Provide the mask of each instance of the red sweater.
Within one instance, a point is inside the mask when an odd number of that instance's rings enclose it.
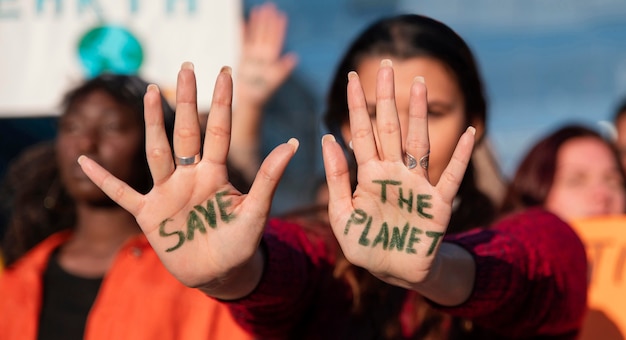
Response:
[[[472,319],[474,324],[487,330],[494,336],[503,335],[509,338],[545,337],[557,339],[575,339],[586,309],[587,275],[587,262],[583,245],[572,229],[554,215],[539,209],[533,209],[501,220],[488,229],[482,229],[447,237],[446,241],[461,245],[473,254],[476,262],[476,278],[472,295],[464,304],[454,307],[436,307],[453,315]],[[245,298],[230,303],[230,307],[236,319],[246,328],[264,338],[381,338],[376,320],[355,327],[350,312],[351,304],[351,291],[346,283],[333,277],[334,249],[324,239],[307,235],[300,226],[280,220],[271,220],[263,239],[267,260],[264,275],[255,291]],[[404,292],[392,295],[379,306],[402,319],[402,311],[408,295]],[[417,334],[404,334],[409,339]]]

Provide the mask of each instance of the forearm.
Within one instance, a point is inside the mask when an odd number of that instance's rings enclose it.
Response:
[[[260,248],[265,249],[265,268],[260,282],[253,292],[241,299],[226,302],[239,323],[246,329],[262,338],[285,338],[293,328],[298,326],[307,310],[315,303],[313,299],[320,296],[320,282],[325,278],[332,277],[332,268],[327,261],[328,254],[326,248],[317,243],[313,244],[299,226],[275,220],[270,222]]]
[[[570,227],[555,216],[539,209],[532,209],[525,212],[509,216],[495,224],[488,229],[476,230],[448,237],[446,242],[457,244],[473,256],[475,264],[475,276],[474,285],[468,300],[459,305],[447,307],[440,304],[437,308],[451,315],[471,319],[478,325],[503,333],[524,337],[536,336],[538,334],[562,334],[575,331],[579,327],[586,308],[586,256],[582,244]]]
[[[465,249],[455,244],[444,242],[441,245],[431,271],[424,281],[416,284],[412,288],[425,297],[442,306],[455,306],[463,303],[469,298],[473,290],[476,271],[476,265],[473,256]]]

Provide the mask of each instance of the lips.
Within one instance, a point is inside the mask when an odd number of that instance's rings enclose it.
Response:
[[[82,169],[78,166],[79,167],[73,167],[71,173],[71,177],[77,180],[84,180],[89,178],[87,176]]]
[[[76,161],[77,158],[78,160],[78,156],[74,157],[73,156],[74,162],[73,160],[70,167],[68,173],[72,179],[79,180],[90,180]],[[90,158],[99,164],[99,160],[94,157],[92,156],[94,155],[86,155]]]
[[[591,217],[598,216],[602,216],[611,214],[612,210],[611,207],[599,207],[595,208],[592,208],[586,212],[585,217]]]

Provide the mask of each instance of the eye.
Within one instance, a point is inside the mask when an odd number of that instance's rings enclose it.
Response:
[[[367,105],[367,109],[370,119],[370,120],[375,121],[376,119],[376,106],[374,105],[369,104]]]
[[[105,133],[122,133],[129,129],[132,123],[125,115],[119,112],[115,111],[111,111],[107,116],[102,122],[100,126],[100,130]]]
[[[437,110],[429,110],[428,113],[428,117],[429,119],[436,118],[434,119],[442,117],[446,114],[441,111]]]
[[[82,129],[83,125],[81,121],[75,117],[64,117],[60,120],[59,125],[59,132],[67,134],[76,133],[78,132]]]
[[[567,177],[562,180],[564,181],[562,181],[564,185],[571,188],[575,188],[583,186],[585,183],[585,176],[581,174],[576,174]]]
[[[122,124],[116,121],[112,121],[114,122],[106,122],[106,123],[102,125],[102,130],[106,132],[119,132],[123,130],[123,128]]]
[[[436,101],[432,102],[429,102],[427,107],[428,113],[428,119],[435,119],[442,118],[453,113],[458,111],[458,105],[454,104],[454,102],[449,102]]]

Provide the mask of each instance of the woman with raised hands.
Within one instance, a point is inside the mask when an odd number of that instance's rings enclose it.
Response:
[[[210,295],[225,299],[239,298],[249,293],[256,285],[262,272],[262,256],[258,245],[267,221],[273,193],[288,162],[299,144],[295,139],[277,147],[264,161],[248,195],[242,195],[228,182],[225,160],[228,151],[232,86],[229,68],[224,68],[218,77],[206,133],[204,156],[200,157],[200,134],[196,109],[195,77],[191,63],[184,63],[179,74],[173,157],[162,126],[159,91],[154,85],[149,86],[146,96],[146,151],[155,185],[148,194],[142,195],[85,156],[80,157],[79,162],[88,176],[119,204],[134,214],[166,266],[186,285],[201,287]],[[388,121],[380,119],[390,131],[379,132],[380,143],[375,140],[356,73],[350,73],[349,96],[353,106],[353,133],[363,137],[354,141],[355,150],[363,149],[361,175],[365,185],[358,187],[352,199],[347,168],[342,149],[330,134],[323,138],[325,165],[328,173],[331,206],[340,207],[329,211],[336,233],[349,236],[339,238],[344,248],[355,248],[352,252],[359,262],[384,277],[397,276],[400,280],[420,282],[425,276],[449,220],[451,203],[470,155],[473,142],[473,128],[469,128],[446,174],[447,180],[435,187],[430,185],[422,168],[408,169],[404,162],[398,122],[393,99],[393,70],[387,59],[383,64],[379,78],[380,86],[386,93],[379,98],[382,111],[388,112]],[[363,250],[359,245],[357,232],[348,233],[346,226],[362,224],[358,219],[368,219],[364,209],[371,212],[371,217],[395,226],[414,225],[423,227],[429,242],[419,242],[416,237],[421,231],[413,231],[414,242],[397,258],[421,269],[415,276],[403,277],[407,267],[394,264],[394,259],[381,263],[378,259],[390,256],[381,246]],[[411,131],[407,142],[417,155],[428,150],[424,100],[426,87],[417,81],[411,92],[415,102],[414,125],[420,124],[419,130]],[[400,206],[386,202],[386,194],[397,199],[396,189],[401,189],[402,180],[412,183],[411,190],[417,196],[414,209],[410,204]],[[225,276],[234,282],[241,281],[252,283],[249,288],[222,284]],[[427,262],[415,266],[413,251]],[[462,302],[467,296],[467,292],[452,302]],[[204,254],[205,261],[196,261],[199,254]],[[182,267],[178,261],[193,259]],[[187,165],[189,158],[196,160]]]
[[[248,194],[242,196],[228,181],[225,164],[229,141],[232,86],[229,68],[225,68],[218,77],[207,127],[203,156],[200,160],[200,133],[197,120],[195,79],[192,64],[184,63],[179,74],[173,157],[163,129],[158,88],[149,86],[146,96],[146,150],[154,183],[153,189],[143,196],[85,156],[78,159],[85,173],[114,200],[135,215],[144,232],[168,269],[184,284],[199,288],[210,296],[222,299],[239,299],[251,293],[260,281],[267,260],[259,246],[267,221],[273,193],[283,171],[298,145],[294,139],[278,147],[266,158]],[[466,285],[458,285],[456,280],[431,283],[428,278],[450,215],[451,203],[470,155],[473,143],[473,128],[468,129],[446,174],[447,180],[431,187],[422,168],[408,169],[403,160],[402,142],[393,99],[393,70],[388,60],[383,62],[379,78],[381,93],[379,98],[381,111],[388,113],[378,130],[379,142],[375,140],[356,73],[350,73],[349,97],[352,105],[354,135],[363,137],[353,142],[362,163],[360,174],[363,185],[358,187],[352,199],[346,162],[341,148],[330,135],[323,138],[325,162],[328,174],[331,208],[330,215],[334,230],[342,247],[354,260],[385,280],[404,286],[432,291],[431,297],[439,303],[452,305],[464,302],[471,290],[472,269],[471,257],[467,256],[458,267],[443,266],[442,259],[435,262],[438,271],[452,269],[460,269],[458,276],[470,279]],[[414,101],[413,128],[409,133],[407,150],[419,155],[428,149],[424,101],[426,87],[417,81],[412,90]],[[404,251],[387,250],[390,240],[380,241],[372,240],[372,247],[363,247],[358,225],[369,221],[387,224],[390,229],[400,227],[405,236],[393,246]],[[392,204],[385,199],[397,198],[396,188],[402,190],[401,182],[412,183],[407,187],[415,196],[415,206]],[[187,159],[198,160],[188,164]]]
[[[197,120],[195,78],[192,65],[186,62],[179,73],[173,155],[164,137],[158,112],[158,88],[150,86],[146,95],[146,150],[155,185],[147,195],[139,194],[86,157],[78,159],[87,175],[117,202],[134,215],[166,267],[183,283],[227,302],[239,323],[261,338],[431,338],[429,320],[419,319],[420,312],[411,303],[416,292],[437,309],[473,320],[496,336],[515,338],[539,336],[575,338],[584,311],[586,261],[583,246],[567,225],[551,214],[537,210],[510,217],[487,228],[444,239],[457,193],[471,155],[476,131],[471,126],[431,144],[426,88],[421,77],[411,80],[407,111],[399,111],[396,100],[403,89],[395,89],[394,64],[390,55],[373,55],[370,62],[378,58],[375,74],[376,91],[374,97],[366,95],[359,73],[347,73],[348,130],[357,166],[356,189],[352,190],[350,170],[342,147],[331,134],[323,137],[322,144],[329,194],[329,217],[335,239],[329,240],[324,233],[286,220],[268,218],[272,195],[287,164],[299,145],[295,139],[276,147],[264,161],[247,196],[230,186],[225,165],[229,147],[232,82],[229,68],[224,68],[217,78],[202,157]],[[361,294],[353,280],[388,282],[384,297]],[[366,269],[369,275],[337,276],[337,259],[340,254],[353,264]],[[429,163],[429,150],[440,150],[443,143],[452,143],[450,157],[433,157],[436,163]],[[557,245],[568,244],[556,255]],[[375,106],[375,123],[371,116],[371,106]],[[436,337],[447,338],[445,331]]]

